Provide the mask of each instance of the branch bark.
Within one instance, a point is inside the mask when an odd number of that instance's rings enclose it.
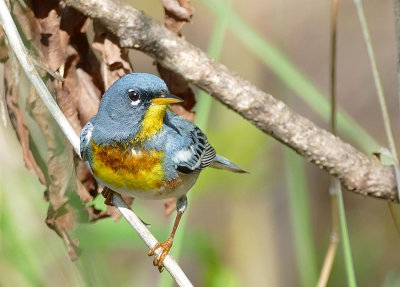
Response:
[[[302,156],[339,179],[348,190],[364,195],[398,202],[394,172],[391,167],[384,166],[376,159],[365,155],[349,144],[296,113],[283,103],[272,96],[260,90],[249,82],[243,79],[223,65],[210,58],[201,50],[175,35],[159,23],[144,13],[128,5],[111,0],[66,0],[67,4],[72,6],[88,16],[99,21],[118,37],[122,47],[134,48],[143,52],[154,58],[161,65],[174,71],[182,76],[191,83],[206,91],[227,106],[241,115],[261,130],[293,149]]]

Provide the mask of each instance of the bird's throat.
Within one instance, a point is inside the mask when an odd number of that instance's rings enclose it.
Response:
[[[143,119],[140,131],[137,134],[134,141],[137,142],[142,142],[150,138],[156,134],[162,129],[163,125],[163,120],[167,109],[167,105],[152,105],[147,110]]]

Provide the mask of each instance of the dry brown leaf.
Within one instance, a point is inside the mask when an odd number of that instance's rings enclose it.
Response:
[[[41,183],[45,185],[45,177],[43,172],[37,163],[33,154],[30,148],[30,137],[26,122],[18,103],[19,96],[18,91],[18,85],[15,76],[19,76],[14,74],[14,69],[12,66],[11,59],[5,63],[5,95],[8,113],[11,120],[11,122],[19,140],[22,148],[23,156],[24,161],[27,168],[37,175]]]
[[[67,204],[68,200],[64,195],[68,185],[62,184],[63,171],[69,170],[65,168],[65,162],[57,162],[61,159],[53,153],[57,150],[55,146],[55,135],[49,123],[48,113],[41,102],[32,94],[26,108],[33,114],[36,115],[36,119],[39,125],[46,133],[48,138],[49,152],[49,164],[40,169],[35,158],[40,158],[40,155],[32,153],[30,147],[34,145],[28,131],[23,114],[18,104],[18,83],[12,80],[12,69],[9,67],[5,69],[6,81],[7,100],[10,117],[17,133],[23,150],[23,154],[27,167],[35,172],[42,183],[47,187],[46,196],[50,203],[46,220],[47,225],[56,231],[64,240],[68,248],[68,252],[72,259],[76,259],[79,253],[76,245],[74,241],[69,239],[68,233],[75,227],[76,222],[75,215],[76,213],[71,206]],[[18,15],[18,19],[26,31],[30,31],[27,19],[31,19],[32,13],[20,9]],[[24,18],[22,12],[26,12],[27,17]],[[15,5],[17,11],[19,6]],[[6,65],[10,64],[10,60]],[[69,172],[73,172],[72,168]]]
[[[66,141],[56,122],[55,122],[42,102],[31,87],[31,93],[27,102],[27,109],[38,124],[47,141],[48,147],[47,178],[46,176],[47,197],[49,201],[49,206],[46,220],[46,224],[60,235],[63,239],[68,249],[71,259],[77,259],[79,252],[77,248],[77,241],[70,238],[69,233],[74,230],[79,219],[85,217],[85,207],[80,201],[77,192],[75,166],[72,148]]]
[[[182,106],[177,104],[173,104],[172,106],[171,104],[171,108],[173,112],[188,120],[189,121],[194,122],[195,116],[195,114],[194,113],[187,110]]]
[[[67,210],[66,209],[65,213],[57,216],[57,213],[49,206],[48,214],[45,220],[48,227],[56,232],[64,241],[67,247],[69,258],[74,261],[78,259],[81,252],[78,246],[80,242],[75,238],[70,238],[67,231],[57,222],[66,222],[71,221],[71,216],[72,212]]]
[[[67,8],[66,13],[61,13],[64,5],[54,1],[49,1],[41,5],[34,5],[35,11],[19,9],[19,18],[28,32],[27,27],[32,26],[32,32],[30,36],[38,52],[39,60],[46,67],[46,71],[51,72],[60,71],[66,79],[63,83],[47,76],[47,85],[50,90],[58,92],[56,98],[61,109],[78,134],[83,126],[97,110],[103,84],[99,70],[100,65],[89,45],[85,32],[88,21],[82,14]],[[49,206],[46,224],[62,237],[67,247],[71,259],[76,259],[80,253],[77,240],[70,237],[69,233],[75,228],[78,220],[88,222],[92,213],[100,213],[92,208],[86,209],[83,203],[89,202],[99,194],[97,184],[86,168],[82,167],[82,163],[75,163],[79,167],[79,172],[75,174],[75,165],[73,153],[69,144],[64,142],[64,138],[58,127],[36,95],[32,93],[26,106],[31,115],[41,128],[48,145],[48,160],[40,170],[35,160],[36,155],[29,148],[34,144],[30,140],[29,132],[24,123],[23,114],[18,106],[17,84],[9,80],[7,85],[9,113],[24,150],[24,158],[28,167],[38,175],[41,181],[47,188],[45,195],[49,202]],[[68,24],[60,28],[61,15],[65,16],[64,20],[68,19]],[[13,75],[12,70],[7,68],[7,74],[9,78]],[[109,216],[114,211],[105,211],[103,216]],[[78,181],[77,177],[82,180],[83,184]],[[24,13],[29,16],[24,19]]]
[[[85,208],[83,204],[79,202],[75,177],[75,164],[73,161],[73,153],[70,145],[64,142],[64,138],[57,125],[51,117],[41,101],[37,97],[33,91],[26,106],[30,108],[32,115],[40,127],[47,141],[48,149],[48,173],[46,185],[47,187],[47,197],[49,201],[49,207],[46,222],[48,226],[54,230],[63,238],[68,250],[71,259],[77,259],[79,253],[77,250],[77,243],[70,239],[69,233],[75,228],[78,220],[79,214],[84,212]],[[63,7],[58,1],[49,1],[37,3],[34,1],[33,9],[38,32],[40,35],[40,42],[37,47],[41,53],[39,53],[41,62],[52,72],[59,70],[61,66],[65,70],[65,57],[70,56],[66,53],[68,42],[70,38],[66,32],[60,29],[61,15]],[[64,90],[65,85],[55,79],[51,80],[49,79],[46,85],[57,91],[57,100],[61,109],[75,130],[80,133],[81,127],[78,117],[77,106],[71,95]],[[78,188],[80,197],[86,198],[83,190]]]
[[[180,35],[180,31],[185,22],[190,22],[190,21],[194,13],[194,8],[190,6],[190,1],[186,0],[162,0],[163,5],[165,13],[164,21],[167,28],[175,33]]]
[[[25,9],[20,5],[19,1],[13,1],[12,9],[11,13],[12,12],[15,17],[14,17],[20,28],[21,28],[25,38],[31,41],[33,41],[35,36],[36,36],[37,40],[39,39],[36,35],[38,35],[36,28],[35,18],[33,14],[33,11],[29,9]]]
[[[79,88],[78,97],[78,111],[80,120],[82,125],[87,123],[97,112],[100,102],[101,93],[98,87],[94,85],[92,76],[87,73],[81,69],[76,69],[76,77],[79,78],[79,83],[78,90]]]
[[[124,75],[132,72],[129,62],[128,57],[128,49],[120,47],[114,35],[110,34],[102,25],[95,21],[93,25],[95,36],[93,41],[92,46],[100,55],[102,60],[101,63],[101,68],[105,89],[108,89],[111,85],[113,83]]]
[[[99,100],[104,89],[104,85],[100,71],[101,67],[99,61],[96,57],[90,46],[86,35],[86,31],[90,23],[90,19],[86,17],[78,11],[68,6],[63,11],[60,25],[62,30],[66,32],[69,36],[69,45],[66,51],[65,71],[64,77],[71,69],[70,73],[74,74],[76,70],[81,69],[90,76],[96,91],[96,95]],[[77,96],[77,102],[82,94],[74,93],[74,96]],[[86,91],[92,91],[92,89],[85,88]],[[76,75],[78,82],[80,75]],[[76,82],[77,86],[81,83]]]
[[[38,60],[34,59],[42,69],[43,76],[47,79],[46,84],[51,91],[56,93],[56,99],[61,109],[78,134],[82,127],[97,111],[102,93],[111,83],[127,73],[131,72],[126,49],[121,49],[116,43],[115,39],[97,24],[94,45],[101,56],[101,61],[96,57],[86,35],[90,20],[75,9],[55,0],[45,1],[33,0],[32,4],[33,10],[21,8],[16,2],[14,11],[17,21],[36,50]],[[88,222],[111,216],[115,221],[122,217],[115,207],[107,207],[105,211],[97,210],[94,206],[84,207],[89,202],[99,195],[100,188],[84,164],[80,161],[75,162],[72,149],[65,141],[61,132],[41,101],[32,90],[26,105],[27,110],[40,127],[48,146],[47,160],[40,159],[41,166],[37,164],[40,154],[31,152],[30,147],[35,145],[25,123],[24,114],[18,105],[18,88],[14,71],[10,66],[11,59],[6,64],[6,96],[9,114],[22,146],[27,167],[35,172],[46,187],[45,197],[49,202],[46,224],[58,234],[65,242],[71,259],[77,259],[79,255],[78,241],[69,235],[79,221]],[[59,81],[59,78],[45,76],[46,70],[51,76],[58,72],[64,77],[64,81]],[[8,55],[3,56],[0,50],[0,60],[8,60]],[[128,204],[132,204],[133,198],[123,198]],[[0,30],[0,48],[3,37]]]
[[[40,43],[38,47],[41,52],[40,55],[41,60],[44,64],[47,67],[52,71],[57,71],[64,61],[64,55],[67,44],[68,35],[60,30],[60,15],[62,12],[61,2],[54,0],[43,1],[39,0],[32,0],[32,5],[37,29],[40,36]]]
[[[81,129],[82,129],[80,121],[78,115],[77,103],[73,95],[76,86],[73,86],[70,79],[70,75],[68,74],[63,83],[59,82],[54,83],[57,87],[57,101],[60,108],[74,129],[76,133],[80,133]],[[73,87],[72,90],[71,92],[71,87]]]
[[[4,62],[3,63],[8,59],[8,49],[5,40],[6,40],[4,32],[1,26],[0,29],[0,62]]]
[[[80,184],[78,186],[78,193],[80,196],[81,200],[83,203],[87,203],[93,200],[93,198],[97,196],[99,192],[98,184],[97,183],[93,178],[93,177],[90,172],[85,165],[83,161],[78,160],[78,163],[76,168],[77,172],[77,180],[78,180]],[[84,191],[81,191],[83,187]]]

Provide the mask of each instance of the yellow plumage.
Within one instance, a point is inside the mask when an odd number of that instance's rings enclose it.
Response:
[[[163,152],[152,150],[136,152],[131,150],[127,150],[123,147],[119,145],[109,145],[107,146],[97,145],[92,141],[92,149],[93,161],[92,168],[95,176],[101,179],[104,183],[118,188],[123,187],[134,190],[144,190],[142,191],[159,189],[163,184],[165,176],[164,169],[162,165],[164,158]]]
[[[164,105],[153,105],[148,108],[148,109],[145,114],[144,118],[142,122],[141,128],[137,135],[135,137],[134,142],[140,142],[152,137],[153,136],[162,129],[163,125],[163,121],[165,114],[166,110],[166,106]]]

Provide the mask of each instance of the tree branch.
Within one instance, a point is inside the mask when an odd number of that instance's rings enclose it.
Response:
[[[78,155],[80,154],[79,142],[79,138],[51,95],[34,66],[24,46],[21,38],[5,3],[4,0],[0,0],[0,22],[9,42],[10,48],[17,58],[26,74],[46,106],[57,122]],[[150,249],[157,244],[157,240],[146,227],[143,223],[129,207],[125,204],[120,195],[114,193],[112,199],[113,205],[117,208],[132,227],[138,234]],[[179,286],[193,286],[188,278],[173,258],[168,254],[164,261],[164,266],[176,281]],[[160,250],[156,250],[156,256],[159,256]]]
[[[121,46],[132,48],[142,51],[154,58],[157,62],[183,76],[186,80],[203,89],[227,106],[241,115],[261,130],[293,149],[302,156],[339,179],[348,190],[364,195],[398,202],[394,172],[391,167],[383,166],[377,159],[368,157],[347,143],[325,130],[318,127],[309,120],[294,112],[282,102],[257,88],[249,82],[243,79],[223,65],[208,57],[203,51],[177,36],[144,13],[130,6],[118,1],[108,0],[66,0],[67,4],[72,6],[91,18],[99,20],[103,25],[119,38]]]

